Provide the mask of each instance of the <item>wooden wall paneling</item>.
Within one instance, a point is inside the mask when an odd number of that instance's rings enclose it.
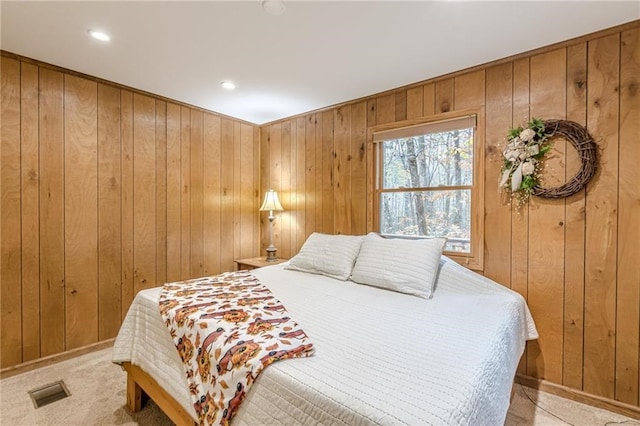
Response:
[[[435,104],[435,108],[434,113],[437,114],[451,111],[455,109],[454,100],[454,78],[449,78],[435,82],[435,92],[434,96]]]
[[[367,207],[366,205],[367,232],[379,231],[377,224],[379,211],[373,208],[375,195],[375,186],[374,181],[377,177],[375,167],[375,158],[376,152],[372,142],[372,137],[367,130],[366,162],[367,172]],[[371,99],[367,100],[367,127],[371,127],[377,125],[377,101],[376,97]]]
[[[221,200],[220,204],[221,212],[221,230],[220,234],[221,248],[220,265],[221,271],[229,271],[234,270],[234,251],[233,253],[234,221],[233,187],[234,141],[234,128],[233,121],[223,117],[221,120]]]
[[[181,217],[182,206],[181,199],[182,192],[181,147],[181,107],[173,103],[167,103],[166,123],[167,135],[167,191],[166,195],[167,203],[167,282],[174,282],[180,280],[181,276],[181,247],[182,243],[181,226],[182,222]]]
[[[351,120],[351,106],[345,106],[335,110],[334,121],[334,143],[336,154],[334,165],[334,200],[335,210],[334,221],[336,234],[351,234],[352,213],[351,209],[352,205],[349,199],[351,192],[350,144]]]
[[[39,179],[38,175],[39,167],[39,147],[38,96],[39,84],[38,67],[34,65],[21,63],[20,131],[21,209],[21,230],[22,306],[21,310],[22,336],[22,362],[26,362],[40,357],[39,266]]]
[[[290,161],[288,169],[289,177],[289,184],[288,207],[283,205],[287,210],[287,214],[289,229],[289,241],[288,245],[289,249],[289,257],[295,256],[299,248],[297,240],[297,185],[297,128],[295,120],[288,120],[283,123],[283,129],[287,129],[289,140],[289,153],[287,155]],[[264,150],[263,139],[260,142],[260,151]],[[260,204],[264,195],[264,187],[260,195]],[[263,233],[268,231],[265,227]],[[286,167],[283,160],[283,167]],[[286,257],[283,251],[282,256]],[[264,254],[261,251],[260,255]]]
[[[406,92],[406,118],[409,119],[418,118],[423,116],[424,90],[424,86],[419,86],[408,89]]]
[[[261,196],[261,178],[260,174],[261,166],[261,149],[260,130],[258,126],[253,126],[253,145],[254,149],[253,164],[254,175],[253,176],[253,200],[254,204],[253,211],[253,226],[255,234],[255,241],[252,256],[258,256],[262,253],[260,248],[262,231],[261,227],[259,210],[262,201]]]
[[[528,250],[529,228],[529,208],[528,204],[519,209],[511,202],[511,288],[519,293],[527,300],[528,296]],[[530,62],[529,58],[513,61],[513,75],[512,126],[524,125],[529,119],[530,85]],[[527,374],[527,363],[529,348],[538,346],[537,341],[532,341],[527,343],[526,351],[518,367],[518,373]]]
[[[366,224],[367,169],[366,152],[366,129],[367,125],[366,120],[367,116],[366,103],[364,101],[351,105],[350,154],[350,169],[351,191],[349,201],[351,205],[351,216],[350,233],[353,235],[362,235],[367,233]],[[405,117],[406,115],[406,106],[405,108]]]
[[[134,199],[134,160],[133,133],[134,125],[133,92],[121,90],[121,142],[122,194],[121,201],[122,211],[121,215],[122,225],[121,237],[122,253],[122,267],[121,292],[122,308],[121,312],[123,319],[134,297]]]
[[[323,151],[322,135],[323,129],[323,113],[318,113],[314,115],[315,141],[315,164],[314,168],[315,186],[314,199],[315,197],[315,224],[314,231],[321,232],[324,227],[323,222]]]
[[[233,252],[233,258],[236,259],[241,258],[241,232],[240,228],[241,222],[241,198],[240,194],[241,188],[241,166],[242,162],[241,155],[241,123],[233,121],[233,185],[232,189],[233,201],[233,238],[232,242]],[[234,265],[233,264],[230,270],[233,270]]]
[[[121,284],[122,273],[121,208],[122,187],[121,182],[121,159],[120,120],[121,116],[120,99],[120,90],[104,84],[98,84],[98,103],[97,107],[98,143],[98,340],[104,340],[115,337],[120,327],[122,315]]]
[[[260,128],[261,149],[260,150],[260,167],[259,171],[260,177],[260,192],[259,197],[261,206],[266,192],[271,188],[271,182],[270,165],[271,149],[270,126]],[[269,225],[267,217],[268,213],[259,212],[260,227],[261,231],[260,236],[260,248],[259,246],[260,255],[264,254],[266,255],[265,249],[269,244]],[[295,160],[293,165],[295,166]],[[296,134],[294,133],[292,137]]]
[[[203,156],[203,112],[192,109],[190,119],[190,225],[190,243],[191,241],[190,256],[191,260],[190,277],[202,277],[204,260],[203,231]]]
[[[254,247],[259,243],[253,228],[253,218],[258,212],[254,207],[255,190],[254,189],[254,175],[257,171],[253,169],[254,163],[253,128],[249,125],[245,124],[241,124],[240,151],[241,166],[238,171],[240,176],[240,188],[237,194],[240,198],[240,238],[239,242],[241,258],[253,257]]]
[[[134,245],[133,263],[134,267],[134,295],[143,289],[157,286],[156,277],[156,250],[157,246],[156,233],[156,123],[155,99],[138,94],[134,94],[133,101],[134,118],[133,145],[134,164],[133,183]]]
[[[619,63],[619,33],[590,41],[588,45],[588,89],[587,122],[589,130],[601,147],[598,172],[587,188],[586,213],[585,303],[584,364],[584,392],[613,399],[615,391],[615,361],[616,269],[618,222],[617,208],[618,200],[616,188],[618,184]]]
[[[618,232],[617,285],[617,302],[615,360],[615,399],[634,406],[639,404],[638,371],[640,358],[638,337],[640,333],[640,269],[637,263],[640,256],[640,190],[638,186],[640,179],[640,169],[637,163],[640,157],[640,61],[640,28],[621,33],[620,103],[619,166]]]
[[[454,82],[454,101],[455,109],[458,110],[468,108],[475,108],[484,106],[485,102],[485,70],[484,69],[468,73],[455,77]]]
[[[2,115],[1,134],[0,179],[2,183],[1,194],[1,204],[2,212],[0,225],[2,234],[1,255],[1,268],[0,272],[2,301],[0,315],[2,330],[0,349],[2,354],[0,365],[6,367],[22,362],[22,299],[21,231],[21,183],[20,160],[21,124],[20,97],[21,65],[18,61],[2,57],[1,62],[2,71],[0,93],[2,97],[0,111]]]
[[[436,110],[435,103],[435,83],[428,83],[423,85],[423,116],[427,116],[434,115]]]
[[[278,246],[278,257],[287,258],[292,257],[291,248],[291,201],[292,197],[291,178],[291,121],[284,121],[281,125],[281,158],[280,165],[281,173],[280,188],[278,193],[279,199],[285,211],[279,214],[278,220],[280,223],[280,245]]]
[[[156,100],[155,105],[156,141],[155,139],[156,151],[155,167],[156,175],[156,283],[157,285],[161,285],[167,282],[167,108],[166,101]]]
[[[97,204],[97,84],[93,81],[65,74],[65,209],[65,281],[66,285],[65,318],[66,350],[84,346],[98,341],[98,285],[97,268],[98,258],[97,247],[98,223]]]
[[[505,63],[486,69],[485,144],[485,232],[484,275],[507,287],[511,287],[510,261],[511,255],[511,210],[506,198],[505,193],[498,188],[498,180],[503,162],[502,153],[505,147],[507,130],[511,127],[513,111],[512,96],[513,74],[513,63]]]
[[[322,232],[332,234],[335,232],[334,219],[334,178],[333,174],[334,170],[334,139],[333,135],[334,129],[334,116],[333,111],[324,111],[322,114],[322,172],[322,191],[321,195],[322,201]]]
[[[272,189],[280,195],[281,189],[281,181],[282,175],[280,165],[282,161],[282,123],[276,123],[270,127],[270,162],[268,166],[268,172],[270,176],[270,186],[263,191],[265,192]],[[275,219],[273,223],[273,244],[278,248],[281,244],[281,230],[282,224],[280,220],[281,216],[281,212],[274,212]],[[269,223],[268,218],[269,212],[262,212],[263,218],[265,225],[265,232],[266,236],[265,245],[265,249],[269,244]]]
[[[407,119],[407,90],[403,90],[395,93],[395,121],[402,121]]]
[[[203,168],[204,190],[205,194],[204,201],[203,222],[204,264],[203,275],[212,275],[220,272],[221,242],[221,146],[221,118],[212,114],[204,114],[204,163]]]
[[[191,110],[184,106],[180,108],[181,112],[180,128],[181,140],[181,279],[186,279],[191,278],[191,233],[190,229],[191,221],[191,174],[190,170],[191,160]]]
[[[316,152],[316,118],[315,114],[306,115],[305,126],[305,215],[305,240],[313,232],[317,229],[316,224],[316,160],[315,156]]]
[[[554,200],[532,197],[529,202],[529,242],[528,297],[540,336],[534,349],[528,352],[528,371],[529,375],[561,383],[562,379],[563,335],[563,311],[565,210],[563,200]],[[530,62],[531,82],[530,113],[532,117],[565,119],[566,113],[566,49],[559,49],[547,53],[532,57]],[[555,186],[564,183],[566,142],[556,137],[553,144],[553,149],[546,155],[545,162],[544,185]],[[541,353],[536,350],[539,346]]]
[[[396,114],[395,107],[396,109],[395,97],[394,93],[389,95],[377,96],[375,108],[377,113],[376,116],[376,124],[383,124],[392,122],[396,121]]]
[[[39,74],[39,142],[40,216],[39,220],[40,242],[40,307],[41,354],[42,358],[65,350],[65,316],[64,243],[64,116],[64,78],[62,73],[41,67]],[[4,232],[2,233],[3,245],[6,244]],[[7,118],[3,113],[3,127]],[[3,66],[3,76],[7,75],[6,70]],[[2,312],[9,312],[3,308]],[[8,98],[3,95],[3,100]],[[3,189],[5,184],[3,179]]]
[[[306,215],[305,210],[307,194],[306,187],[306,162],[305,131],[306,123],[305,117],[300,117],[292,121],[292,137],[293,135],[293,124],[295,121],[296,133],[296,169],[296,193],[297,197],[296,218],[296,232],[297,246],[295,252],[297,253],[306,240]]]
[[[584,320],[583,310],[584,306],[584,268],[585,246],[585,205],[586,189],[565,199],[565,255],[564,300],[563,373],[562,383],[576,389],[582,389],[582,372]],[[567,47],[567,119],[571,120],[586,126],[587,78],[587,59],[586,42]],[[567,180],[576,174],[580,164],[580,160],[575,149],[568,146],[565,176]]]

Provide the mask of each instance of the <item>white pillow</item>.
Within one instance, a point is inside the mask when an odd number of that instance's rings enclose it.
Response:
[[[333,235],[318,233],[312,233],[301,248],[299,253],[291,259],[286,269],[294,270],[324,275],[342,280],[347,280],[351,274],[355,260],[358,255],[364,236]]]
[[[432,297],[440,260],[446,239],[440,238],[419,239],[415,240],[383,238],[374,233],[370,233],[365,238],[352,273],[351,280],[355,282],[418,296],[429,299]]]

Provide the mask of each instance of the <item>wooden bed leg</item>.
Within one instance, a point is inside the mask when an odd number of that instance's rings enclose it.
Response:
[[[143,391],[133,378],[131,374],[127,374],[127,405],[131,411],[135,413],[140,411],[142,407],[142,397]]]

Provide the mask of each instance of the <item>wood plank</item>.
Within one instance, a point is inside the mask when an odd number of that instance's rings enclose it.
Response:
[[[423,85],[423,116],[427,116],[434,115],[436,110],[435,103],[435,83],[428,83]]]
[[[639,340],[640,332],[640,269],[637,263],[640,258],[640,186],[640,169],[637,163],[640,158],[640,94],[637,90],[640,86],[640,28],[621,33],[620,81],[619,180],[618,220],[617,295],[615,377],[615,399],[632,405],[638,405],[639,401],[638,379],[640,354]]]
[[[191,236],[190,225],[191,205],[190,201],[191,197],[190,165],[191,163],[191,143],[190,139],[191,133],[191,110],[186,107],[181,107],[180,120],[181,161],[181,245],[181,280],[191,278]]]
[[[376,99],[376,106],[375,106],[377,114],[376,119],[376,124],[381,124],[390,123],[396,121],[396,113],[395,109],[396,107],[394,94],[390,94],[385,96],[378,96]],[[348,105],[347,107],[338,110],[344,111],[349,111]]]
[[[64,100],[64,79],[62,73],[42,68],[40,72],[39,121],[40,156],[39,160],[40,192],[40,216],[39,220],[40,240],[40,301],[41,353],[43,357],[65,351],[64,316],[64,301],[65,297],[64,280],[64,128],[63,116]],[[5,124],[6,115],[2,115]],[[9,312],[3,308],[1,312]],[[3,247],[5,242],[3,233]]]
[[[156,281],[157,285],[161,285],[167,282],[167,109],[166,102],[156,99],[155,111],[156,115],[155,119],[156,125],[156,230]]]
[[[375,157],[377,154],[372,141],[372,136],[367,130],[366,163],[367,161],[367,204],[366,208],[367,228],[367,232],[379,232],[379,210],[374,208],[374,204],[376,195],[375,190],[375,181],[377,173],[375,169]],[[367,128],[377,125],[377,100],[374,98],[367,100]]]
[[[448,112],[454,110],[454,78],[447,78],[449,79],[440,80],[435,83],[435,108],[434,113],[436,114]]]
[[[39,307],[40,303],[39,266],[39,191],[39,143],[38,98],[39,82],[38,67],[31,64],[21,63],[20,133],[21,205],[21,225],[22,313],[22,362],[26,362],[40,357],[40,316]]]
[[[297,134],[297,127],[296,120],[288,120],[287,125],[291,127],[290,134],[290,157],[291,161],[290,168],[290,174],[291,184],[290,182],[291,194],[289,200],[290,234],[290,252],[291,256],[296,255],[302,243],[298,243],[298,219],[299,213],[297,209],[298,207],[298,188],[297,179],[298,175],[297,154],[298,145]]]
[[[120,216],[122,191],[121,178],[121,154],[120,125],[121,114],[120,101],[120,90],[104,84],[98,84],[98,279],[98,340],[103,340],[115,337],[121,324],[122,312],[121,289],[122,267],[121,220]]]
[[[529,201],[529,241],[528,298],[540,337],[536,342],[540,351],[530,349],[528,355],[528,375],[561,383],[562,379],[563,335],[563,296],[564,274],[564,224],[566,220],[563,200],[554,200],[532,197]],[[530,62],[531,82],[530,113],[532,117],[564,119],[566,112],[566,49],[561,49],[533,57]],[[555,186],[564,182],[564,164],[566,144],[561,138],[554,140],[553,149],[545,157],[544,182],[546,186]]]
[[[240,175],[241,171],[241,124],[235,120],[233,123],[233,187],[232,191],[233,203],[233,259],[237,259],[241,257],[240,245],[241,237],[241,232],[240,228],[241,224],[241,200],[240,196],[241,184],[241,179]]]
[[[297,253],[306,240],[306,218],[305,209],[307,193],[306,188],[305,172],[306,168],[305,131],[305,118],[301,117],[295,120],[296,134],[296,178],[297,188],[296,192],[297,196],[297,214],[296,221],[297,225],[296,232],[297,245],[296,252]],[[293,135],[293,123],[292,125],[292,137]]]
[[[291,212],[291,200],[292,196],[291,183],[291,121],[286,121],[281,123],[281,159],[279,163],[281,173],[280,184],[280,188],[278,193],[279,199],[285,211],[281,213],[278,219],[280,226],[280,240],[278,248],[278,256],[287,259],[292,257],[291,248]]]
[[[240,177],[240,188],[239,192],[240,202],[240,241],[235,242],[239,244],[241,258],[251,257],[253,254],[254,241],[253,219],[258,214],[258,210],[254,208],[254,204],[255,192],[253,188],[254,175],[257,171],[253,169],[254,164],[253,129],[250,125],[245,124],[241,124],[240,133],[240,152],[239,156],[241,160],[239,173]]]
[[[411,88],[407,90],[407,102],[406,118],[409,119],[418,118],[423,116],[424,90],[423,86],[416,86],[418,87]]]
[[[22,362],[22,346],[21,259],[21,199],[20,146],[21,131],[20,90],[20,63],[15,60],[1,57],[2,73],[0,86],[2,119],[1,128],[0,179],[2,183],[0,205],[2,209],[1,222],[2,245],[0,250],[1,262],[0,274],[2,298],[0,316],[2,327],[0,346],[2,357],[0,367],[6,367]]]
[[[596,139],[600,147],[607,147],[601,151],[598,174],[587,186],[586,215],[585,304],[584,363],[584,392],[613,399],[615,391],[615,338],[616,270],[618,222],[617,208],[618,200],[616,188],[618,184],[618,139],[619,101],[618,91],[619,79],[619,34],[588,42],[588,89],[587,122],[589,131]]]
[[[323,163],[322,148],[323,114],[321,113],[314,114],[315,134],[315,165],[314,169],[315,183],[315,191],[314,195],[315,201],[315,224],[314,231],[321,232],[323,228],[323,187]]]
[[[221,199],[220,203],[221,215],[221,271],[230,271],[234,270],[234,265],[233,240],[234,236],[233,217],[233,165],[234,156],[233,121],[226,118],[222,118],[221,125]]]
[[[253,170],[254,170],[253,196],[254,204],[253,211],[257,213],[253,217],[254,241],[252,258],[260,254],[260,245],[261,231],[259,209],[261,205],[261,187],[260,164],[261,149],[260,128],[257,126],[253,126],[253,138],[254,160]]]
[[[97,244],[98,225],[97,204],[97,84],[92,81],[65,74],[65,119],[65,282],[66,286],[65,319],[66,350],[84,346],[98,341],[98,261]]]
[[[157,246],[156,235],[156,145],[155,99],[134,93],[133,99],[134,117],[133,162],[134,166],[133,199],[134,231],[134,250],[133,254],[134,276],[134,295],[144,289],[157,286],[156,277],[156,250]]]
[[[479,70],[477,71],[468,73],[455,77],[454,92],[454,102],[456,110],[468,108],[476,108],[484,106],[485,102],[485,70]]]
[[[309,115],[306,117],[305,138],[305,186],[306,190],[305,215],[305,239],[316,230],[316,219],[315,215],[316,195],[316,183],[315,176],[316,172],[315,155],[316,134],[315,129],[315,115]]]
[[[281,151],[282,123],[278,123],[271,126],[268,133],[269,147],[269,162],[268,166],[269,180],[269,187],[265,188],[264,193],[272,189],[280,194],[281,190],[281,166],[282,156]],[[280,230],[281,226],[280,219],[280,212],[274,212],[273,230],[272,233],[273,243],[278,249],[280,246]],[[261,212],[260,215],[264,224],[264,245],[265,249],[270,243],[269,237],[270,229],[270,225],[268,220],[269,212]]]
[[[220,206],[221,198],[221,121],[220,117],[212,114],[204,114],[204,162],[203,171],[205,200],[204,198],[204,206],[203,236],[204,252],[204,275],[212,275],[221,272],[220,264],[221,238],[221,210]]]
[[[267,126],[260,129],[261,139],[260,183],[260,204],[264,200],[265,194],[271,187],[270,159],[271,157],[270,126]],[[266,254],[265,248],[269,245],[269,223],[264,212],[259,212],[260,228],[260,255]]]
[[[203,232],[203,203],[204,199],[203,186],[203,113],[196,110],[191,110],[190,142],[190,185],[191,189],[190,196],[190,239],[191,245],[190,254],[191,260],[190,277],[200,277],[204,275],[203,271],[204,259]]]
[[[364,101],[351,105],[350,154],[350,166],[351,172],[350,176],[351,188],[350,198],[351,210],[350,234],[354,235],[362,235],[366,234],[366,206],[367,186],[366,174],[367,170],[366,153],[366,103]]]
[[[134,233],[134,162],[133,131],[134,127],[133,92],[121,90],[121,142],[122,194],[121,198],[122,208],[121,216],[122,224],[121,240],[122,250],[122,264],[121,295],[122,305],[121,312],[123,319],[132,302],[134,295],[134,243],[133,239]]]
[[[505,220],[511,217],[510,207],[507,202],[502,191],[498,189],[497,175],[499,177],[503,161],[502,153],[505,146],[505,138],[508,130],[511,126],[511,118],[513,114],[513,63],[508,63],[488,68],[486,72],[486,113],[485,144],[486,148],[485,165],[485,198],[484,275],[507,287],[511,287],[511,220]]]
[[[564,299],[563,374],[562,383],[577,389],[582,389],[584,314],[584,268],[585,246],[585,205],[586,189],[565,199],[566,220],[565,229],[565,260]],[[587,89],[586,85],[587,73],[587,58],[586,43],[567,47],[567,119],[586,126]],[[570,179],[581,164],[576,151],[569,148],[567,152],[566,169],[565,176]]]
[[[512,203],[511,211],[511,289],[518,292],[527,300],[528,296],[528,250],[529,228],[529,205],[523,206],[519,211]],[[527,122],[529,118],[530,80],[530,64],[529,57],[513,62],[513,87],[512,126],[517,126]],[[526,375],[528,353],[530,348],[538,345],[536,341],[527,342],[527,348],[518,367],[518,373]]]
[[[182,242],[181,233],[181,195],[182,191],[181,186],[181,108],[177,105],[173,103],[167,103],[167,119],[166,123],[167,129],[167,211],[167,281],[172,282],[180,280],[181,276],[181,246]]]
[[[344,106],[346,107],[336,109],[334,116],[334,142],[336,154],[334,165],[334,196],[335,214],[334,219],[335,229],[337,234],[351,234],[352,212],[352,206],[349,198],[351,194],[350,134],[351,130],[351,106]]]
[[[395,121],[402,121],[407,119],[407,95],[406,90],[402,90],[395,93]]]
[[[335,155],[334,146],[333,128],[334,124],[334,115],[332,111],[326,111],[322,113],[322,159],[323,163],[322,172],[322,210],[323,222],[322,232],[330,234],[335,234],[334,213],[334,159]]]

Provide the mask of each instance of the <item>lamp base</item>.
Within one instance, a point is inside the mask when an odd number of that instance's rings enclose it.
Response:
[[[270,245],[270,246],[266,248],[267,256],[265,260],[267,261],[265,262],[274,262],[278,260],[277,255],[276,257],[277,249],[277,248],[272,245]]]

